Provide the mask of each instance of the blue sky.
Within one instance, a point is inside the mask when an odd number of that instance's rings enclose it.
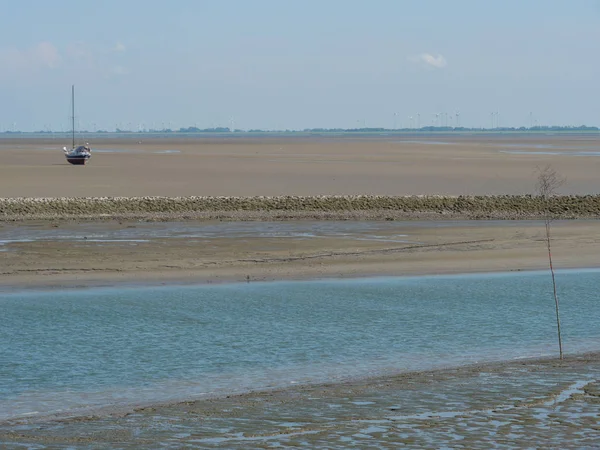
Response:
[[[448,125],[454,125],[459,110],[461,126],[492,126],[490,113],[498,110],[500,126],[529,126],[531,115],[539,124],[600,125],[600,0],[506,0],[494,2],[470,0],[441,1],[357,0],[205,0],[140,1],[0,0],[0,131],[8,129],[63,129],[68,126],[71,83],[76,85],[78,121],[86,128],[104,129],[173,126],[233,126],[243,129],[301,129],[309,127],[406,126],[412,124],[433,125],[436,113],[448,113]]]

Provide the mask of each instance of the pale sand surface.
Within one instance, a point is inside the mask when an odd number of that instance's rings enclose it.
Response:
[[[561,192],[584,194],[600,192],[600,156],[590,154],[600,151],[600,135],[458,135],[420,136],[252,137],[219,138],[215,137],[165,138],[89,138],[95,152],[88,166],[82,167],[71,166],[65,161],[61,148],[70,142],[70,138],[0,138],[0,197],[123,196],[223,196],[357,194],[400,195],[439,194],[520,194],[533,192],[535,167],[550,164],[568,180]],[[527,151],[537,154],[515,154],[506,152]]]
[[[355,222],[353,233],[335,233],[336,224],[311,236],[292,236],[248,232],[243,236],[227,230],[227,223],[187,223],[201,230],[209,225],[215,230],[224,229],[206,237],[152,236],[152,225],[138,222],[79,223],[71,222],[49,222],[5,224],[0,225],[0,241],[16,231],[26,236],[34,231],[52,230],[79,237],[73,240],[37,240],[32,242],[6,241],[0,248],[0,283],[6,290],[12,287],[56,287],[106,285],[117,283],[192,283],[320,278],[336,278],[377,275],[404,275],[545,269],[548,265],[543,222],[525,221],[464,222]],[[554,221],[552,243],[555,268],[600,267],[600,228],[596,220]],[[92,240],[97,227],[106,231],[129,231],[132,241]],[[297,222],[298,226],[319,230],[316,222]],[[277,231],[278,223],[257,223],[256,225]]]

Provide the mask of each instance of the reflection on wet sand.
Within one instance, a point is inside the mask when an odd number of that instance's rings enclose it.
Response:
[[[67,448],[118,447],[127,449],[150,445],[166,448],[198,447],[205,448],[344,448],[352,447],[387,448],[400,445],[410,448],[578,448],[595,446],[600,438],[599,414],[600,410],[600,354],[591,354],[568,358],[562,363],[556,360],[525,360],[427,372],[410,373],[397,376],[326,385],[300,387],[168,405],[144,407],[129,412],[97,417],[67,419],[31,424],[24,422],[0,425],[0,438],[9,449],[26,445],[37,448]]]

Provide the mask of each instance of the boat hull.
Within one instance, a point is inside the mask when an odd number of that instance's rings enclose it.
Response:
[[[69,163],[73,165],[85,165],[87,161],[88,161],[90,157],[88,156],[67,156],[66,158]]]

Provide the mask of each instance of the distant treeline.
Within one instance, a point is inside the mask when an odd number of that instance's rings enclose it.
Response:
[[[600,127],[583,125],[578,127],[570,126],[546,126],[524,127],[508,127],[486,128],[451,127],[433,126],[429,126],[418,128],[402,128],[398,129],[376,128],[354,128],[350,129],[336,128],[332,129],[328,128],[316,128],[304,129],[303,132],[392,132],[479,132],[500,132],[505,131],[509,132],[520,131],[598,131]]]
[[[582,125],[580,126],[548,126],[481,128],[455,127],[429,126],[418,128],[406,128],[392,129],[380,127],[346,128],[308,128],[301,130],[274,130],[252,129],[248,130],[234,129],[233,130],[228,127],[217,127],[200,129],[196,127],[184,127],[177,130],[169,129],[162,129],[156,130],[154,129],[139,131],[126,130],[117,128],[115,133],[381,133],[422,132],[567,132],[571,131],[580,132],[588,132],[599,131],[600,127]],[[7,130],[1,134],[24,134],[29,133],[42,134],[63,133],[65,132],[47,131],[49,130],[32,132],[12,131]],[[85,133],[112,133],[105,130],[100,130],[92,131],[88,130],[78,131],[78,134]]]

